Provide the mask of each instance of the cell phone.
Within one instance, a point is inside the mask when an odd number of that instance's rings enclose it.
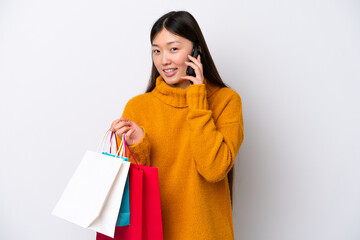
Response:
[[[190,76],[196,77],[196,75],[194,69],[192,67],[188,66],[186,72],[187,75]],[[200,51],[198,47],[198,45],[197,45],[193,48],[192,53],[192,57],[197,58],[200,53]]]

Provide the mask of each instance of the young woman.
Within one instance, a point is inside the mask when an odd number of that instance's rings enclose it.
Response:
[[[152,48],[152,55],[153,65],[149,83],[146,93],[134,97],[126,104],[122,117],[112,123],[111,128],[120,138],[125,133],[127,143],[139,164],[158,167],[164,237],[165,240],[209,239],[220,240],[234,239],[230,187],[232,179],[228,177],[243,139],[243,130],[242,109],[240,96],[233,90],[227,87],[221,79],[213,61],[202,33],[195,19],[190,13],[183,11],[169,12],[156,21],[152,28],[150,37]],[[195,76],[187,76],[186,71],[189,66],[195,70]],[[197,58],[190,56],[196,46],[201,53]]]

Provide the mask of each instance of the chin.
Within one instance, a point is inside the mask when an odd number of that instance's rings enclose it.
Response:
[[[170,77],[162,76],[162,77],[167,84],[171,84],[172,85],[177,84],[181,82],[181,79],[175,76],[174,77]]]

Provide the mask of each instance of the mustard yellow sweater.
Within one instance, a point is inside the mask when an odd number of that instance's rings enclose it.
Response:
[[[133,97],[124,108],[123,116],[136,123],[144,129],[144,136],[141,141],[130,147],[139,164],[158,167],[164,238],[166,240],[187,240],[191,239],[202,240],[229,240],[234,238],[231,204],[227,175],[232,166],[243,139],[243,130],[242,107],[240,96],[233,90],[229,88],[221,88],[209,83],[205,80],[204,84],[192,85],[185,89],[171,87],[164,82],[160,75],[156,80],[156,86],[154,91]]]

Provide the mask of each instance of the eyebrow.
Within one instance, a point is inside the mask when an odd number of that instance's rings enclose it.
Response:
[[[167,42],[166,45],[169,45],[175,43],[183,43],[179,41],[169,41],[171,42]],[[158,47],[160,45],[156,44],[152,44],[152,46],[154,46]]]

